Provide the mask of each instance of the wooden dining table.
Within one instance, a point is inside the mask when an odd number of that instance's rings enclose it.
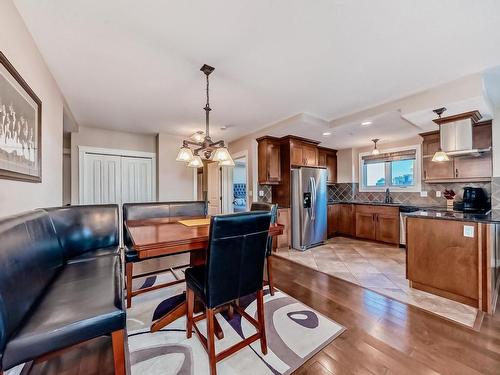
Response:
[[[202,265],[205,261],[206,251],[209,240],[209,224],[205,224],[193,226],[187,226],[181,223],[182,220],[202,219],[205,217],[172,217],[170,218],[157,218],[142,220],[126,220],[125,225],[132,242],[134,250],[136,250],[140,259],[149,259],[154,257],[178,254],[186,252],[190,252],[190,266]],[[187,306],[185,298],[185,293],[183,293],[184,298],[179,298],[180,302],[152,324],[151,328],[151,332],[156,332],[186,314],[186,310]],[[269,230],[269,235],[274,237],[283,234],[284,226],[280,224],[271,224]],[[216,321],[216,334],[219,339],[223,337],[223,334],[219,324]]]

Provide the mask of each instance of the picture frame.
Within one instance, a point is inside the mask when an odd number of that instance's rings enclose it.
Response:
[[[2,52],[0,50],[0,178],[19,181],[42,183],[42,102]]]

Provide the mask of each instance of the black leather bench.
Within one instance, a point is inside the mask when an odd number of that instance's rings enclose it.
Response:
[[[145,260],[139,258],[137,251],[134,250],[133,245],[125,225],[127,220],[140,220],[156,218],[174,218],[205,217],[207,214],[207,205],[205,201],[176,201],[174,202],[129,203],[123,204],[123,236],[125,249],[127,303],[127,307],[131,306],[132,297],[142,293],[179,283],[185,281],[180,279],[173,282],[165,283],[137,290],[132,290],[132,278],[145,276],[145,274],[133,276],[133,264]],[[168,270],[157,270],[146,275],[163,272]]]
[[[123,304],[122,259],[119,246],[119,221],[117,205],[100,205],[96,206],[76,206],[35,210],[0,220],[0,373],[17,365],[97,337],[112,334],[115,374],[125,374],[124,345],[124,332],[126,320]]]

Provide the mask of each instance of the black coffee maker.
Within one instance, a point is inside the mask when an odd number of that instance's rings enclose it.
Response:
[[[460,205],[460,210],[466,212],[480,212],[488,210],[489,206],[488,199],[485,192],[482,188],[474,187],[464,187],[463,192],[463,199]]]

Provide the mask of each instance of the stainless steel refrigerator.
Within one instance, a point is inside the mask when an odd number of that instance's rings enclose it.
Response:
[[[292,244],[293,248],[304,251],[309,248],[320,245],[327,239],[327,190],[326,181],[327,171],[323,168],[319,168],[301,167],[301,168],[292,169],[292,182],[291,186],[292,202]]]

